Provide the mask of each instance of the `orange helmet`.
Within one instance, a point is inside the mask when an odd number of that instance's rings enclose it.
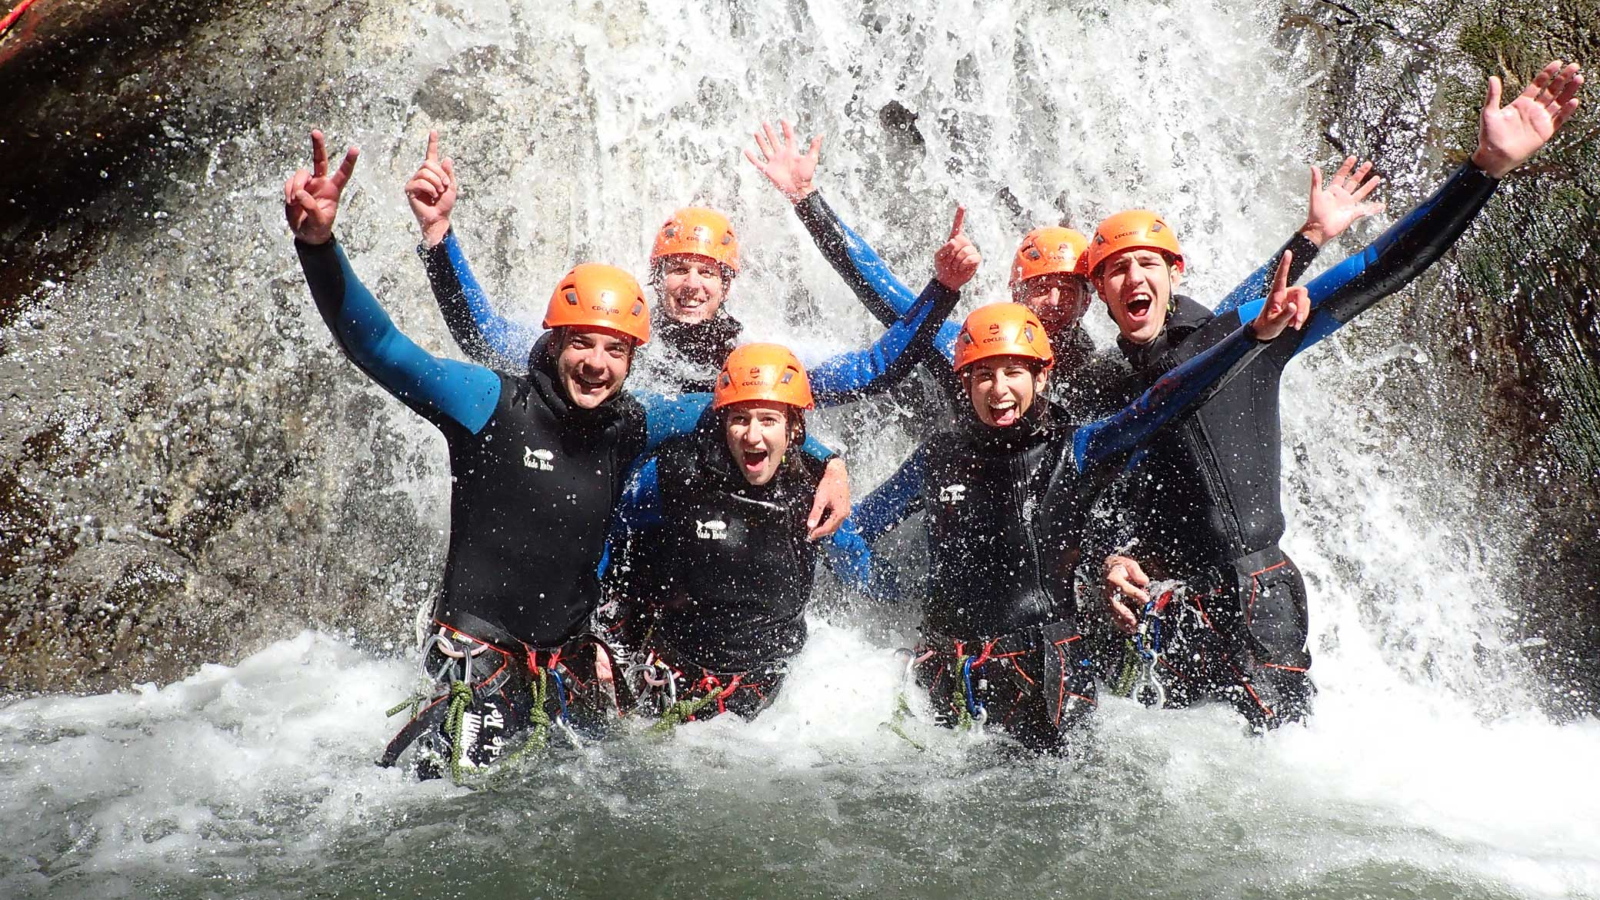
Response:
[[[665,256],[680,254],[695,254],[712,258],[735,275],[739,269],[739,247],[737,238],[727,217],[714,210],[701,207],[689,207],[676,210],[661,227],[656,235],[650,257],[653,262]]]
[[[1037,316],[1023,304],[1004,302],[983,306],[973,311],[964,322],[956,342],[954,366],[958,373],[981,359],[999,356],[1019,356],[1039,360],[1047,367],[1053,364],[1054,354],[1047,335]]]
[[[1024,281],[1047,274],[1063,273],[1083,275],[1082,261],[1089,239],[1077,230],[1058,226],[1045,226],[1033,230],[1026,235],[1018,249],[1011,269],[1010,286],[1015,288]]]
[[[814,402],[808,378],[803,366],[791,351],[781,345],[768,343],[755,343],[738,347],[729,354],[715,382],[712,407],[719,409],[740,401],[761,400],[787,404],[800,409],[811,409]]]
[[[648,307],[639,283],[624,270],[600,263],[583,263],[570,270],[562,279],[552,296],[543,321],[544,327],[551,328],[568,326],[605,328],[622,334],[641,344],[649,341],[650,321]]]
[[[1099,224],[1086,254],[1083,274],[1092,276],[1104,260],[1118,252],[1131,249],[1150,249],[1160,251],[1173,257],[1181,271],[1183,264],[1183,256],[1174,231],[1161,215],[1151,210],[1137,209],[1118,213],[1107,218]]]

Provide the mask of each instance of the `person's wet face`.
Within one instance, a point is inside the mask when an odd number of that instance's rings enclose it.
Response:
[[[790,409],[787,405],[766,401],[754,400],[738,402],[727,407],[724,417],[726,442],[730,452],[746,481],[753,485],[765,485],[774,478],[790,442]]]
[[[1101,264],[1094,280],[1095,286],[1123,337],[1137,344],[1145,344],[1155,339],[1165,323],[1174,285],[1181,280],[1181,268],[1160,251],[1146,248],[1134,248],[1114,254]]]
[[[724,301],[728,285],[722,265],[712,258],[696,254],[674,254],[661,258],[660,287],[663,313],[670,319],[685,324],[697,324],[712,319]]]
[[[629,370],[634,348],[632,339],[606,329],[583,329],[568,327],[560,330],[556,367],[559,382],[574,405],[584,409],[595,409],[619,391]]]
[[[1091,298],[1090,286],[1084,277],[1069,273],[1052,273],[1031,278],[1018,284],[1013,292],[1013,300],[1025,305],[1038,316],[1047,333],[1053,335],[1077,325],[1088,308]]]
[[[979,360],[965,370],[963,376],[974,411],[980,421],[987,426],[1003,428],[1015,425],[1031,407],[1048,382],[1048,372],[1037,360],[1020,356],[998,356]]]

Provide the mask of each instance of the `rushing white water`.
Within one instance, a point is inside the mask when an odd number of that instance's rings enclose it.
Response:
[[[1450,464],[1355,403],[1382,365],[1425,365],[1408,350],[1343,340],[1294,364],[1284,399],[1288,550],[1309,574],[1320,698],[1311,724],[1255,739],[1223,708],[1157,713],[1114,699],[1102,705],[1096,747],[1081,761],[1015,759],[996,746],[913,725],[922,753],[887,731],[896,680],[889,649],[908,638],[914,611],[869,615],[846,604],[813,621],[813,637],[776,706],[756,721],[691,724],[665,742],[642,734],[525,764],[494,789],[473,793],[369,765],[396,724],[381,714],[409,689],[413,666],[310,631],[230,667],[208,666],[181,683],[124,694],[28,700],[0,709],[0,893],[9,896],[474,896],[495,892],[543,896],[1197,896],[1600,896],[1600,786],[1584,771],[1600,754],[1597,723],[1555,726],[1535,713],[1504,633],[1507,615],[1490,578],[1504,564],[1464,503],[1437,493]],[[506,310],[536,316],[555,278],[578,258],[607,259],[640,272],[652,230],[671,208],[698,201],[728,209],[742,232],[747,266],[729,301],[753,337],[838,347],[862,344],[876,328],[814,250],[782,200],[738,154],[761,119],[788,116],[827,138],[819,184],[838,210],[916,285],[958,201],[987,260],[968,303],[998,299],[1018,234],[1064,215],[1082,229],[1119,207],[1156,206],[1177,224],[1190,264],[1189,292],[1215,299],[1281,243],[1303,216],[1304,164],[1315,155],[1296,87],[1308,73],[1274,49],[1272,16],[1217,0],[1114,2],[1086,9],[931,0],[900,6],[839,0],[777,4],[675,0],[540,8],[457,0],[437,5],[381,7],[295,63],[327,70],[305,109],[289,104],[216,150],[204,185],[173,185],[163,273],[213,273],[180,288],[151,272],[151,288],[232,353],[260,338],[228,317],[264,316],[275,339],[245,369],[341,366],[301,290],[302,320],[268,301],[299,279],[277,212],[278,180],[305,156],[303,132],[313,124],[365,151],[338,230],[358,270],[408,332],[436,352],[454,354],[411,251],[416,236],[400,190],[436,126],[465,186],[455,223],[482,280]],[[414,499],[418,531],[444,529],[448,483],[441,440],[386,397],[367,414],[318,420],[362,451],[314,461],[305,493],[372,478]],[[883,405],[818,416],[819,431],[849,454],[859,493],[890,472],[925,426]],[[437,580],[437,559],[409,561],[395,605],[423,599]],[[131,247],[72,289],[90,295],[121,278],[147,248]],[[891,100],[916,114],[917,142],[879,120]],[[312,598],[340,590],[306,575]],[[88,313],[72,327],[94,330],[105,313]],[[1111,327],[1097,308],[1091,330],[1104,339]]]

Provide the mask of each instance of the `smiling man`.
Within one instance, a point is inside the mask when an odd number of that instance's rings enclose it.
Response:
[[[693,429],[697,415],[659,423],[623,389],[637,349],[651,337],[649,309],[637,280],[613,265],[578,264],[558,282],[545,309],[544,332],[521,371],[503,371],[433,356],[403,335],[357,277],[332,233],[340,198],[359,157],[354,146],[331,175],[321,132],[312,132],[313,167],[297,171],[284,185],[284,208],[311,295],[340,348],[364,373],[443,433],[449,453],[451,504],[448,552],[422,667],[434,681],[414,716],[390,744],[380,762],[390,766],[410,744],[421,742],[417,771],[425,777],[488,766],[505,754],[517,734],[572,717],[602,718],[612,707],[608,646],[589,629],[601,593],[597,571],[614,505],[636,458],[660,440]]]
[[[1234,704],[1258,730],[1305,717],[1312,696],[1306,591],[1300,571],[1278,546],[1286,526],[1280,500],[1280,378],[1288,361],[1424,271],[1463,234],[1505,175],[1536,153],[1575,111],[1583,78],[1577,65],[1548,65],[1509,107],[1500,108],[1500,80],[1491,77],[1481,117],[1478,145],[1471,157],[1436,192],[1367,247],[1308,284],[1314,316],[1306,330],[1279,340],[1179,426],[1157,439],[1131,476],[1128,504],[1135,520],[1133,550],[1107,559],[1106,570],[1116,625],[1132,633],[1140,619],[1126,604],[1154,613],[1141,560],[1159,578],[1180,580],[1187,586],[1187,628],[1173,631],[1183,605],[1172,608],[1164,630],[1186,647],[1182,653],[1167,653],[1160,671],[1168,699],[1178,704],[1216,695]],[[1151,210],[1119,212],[1099,224],[1086,255],[1086,270],[1119,330],[1118,351],[1125,363],[1124,397],[1142,391],[1170,367],[1206,350],[1249,318],[1257,304],[1226,300],[1213,311],[1175,292],[1184,274],[1184,257],[1172,224]]]

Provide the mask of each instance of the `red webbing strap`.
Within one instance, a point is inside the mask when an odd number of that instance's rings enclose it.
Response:
[[[35,0],[22,0],[2,19],[0,19],[0,35],[3,35],[5,31],[11,27],[33,3]]]

